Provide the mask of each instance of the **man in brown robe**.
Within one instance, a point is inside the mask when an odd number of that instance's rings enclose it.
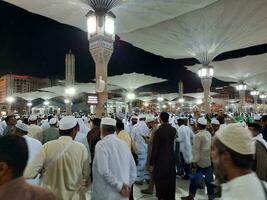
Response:
[[[151,157],[151,165],[154,166],[153,173],[154,178],[156,187],[156,195],[159,200],[174,200],[175,198],[176,171],[175,168],[175,159],[174,146],[176,133],[176,129],[174,128],[168,123],[169,119],[169,114],[163,111],[160,115],[160,121],[161,125],[154,135],[153,145]]]
[[[27,163],[28,157],[28,151],[27,144],[24,138],[16,135],[8,135],[0,138],[0,199],[7,200],[55,200],[54,195],[50,192],[40,187],[27,184],[25,180],[22,175]]]

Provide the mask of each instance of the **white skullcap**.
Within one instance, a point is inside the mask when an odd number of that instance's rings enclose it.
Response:
[[[257,114],[257,115],[254,116],[254,120],[256,121],[260,121],[261,120],[261,116]]]
[[[198,119],[197,122],[202,125],[207,125],[207,120],[203,117],[202,117]]]
[[[14,118],[16,119],[20,119],[20,116],[18,115]]]
[[[211,124],[220,125],[220,122],[216,119],[212,119],[211,122]]]
[[[120,112],[118,112],[117,115],[116,115],[119,120],[123,120],[125,117],[124,113]]]
[[[22,120],[17,120],[17,123],[23,123]]]
[[[130,118],[133,119],[138,119],[138,117],[134,115]]]
[[[77,124],[78,123],[75,117],[73,116],[65,116],[67,117],[63,117],[59,122],[59,129],[62,130],[68,130],[74,128]]]
[[[137,117],[140,119],[143,119],[147,117],[143,114],[141,114]]]
[[[148,123],[153,122],[155,121],[155,117],[152,115],[150,115],[146,117],[146,121],[144,122]]]
[[[254,154],[255,154],[255,145],[253,141],[252,136],[249,130],[244,128],[238,124],[230,124],[216,132],[216,138],[217,138],[226,146],[234,151],[243,155]]]
[[[107,125],[112,126],[116,126],[116,120],[109,117],[104,117],[106,118],[102,118],[101,121],[101,125]]]
[[[16,128],[23,131],[28,132],[28,125],[27,125],[23,123],[17,123],[15,126]]]
[[[32,115],[29,117],[29,121],[33,121],[32,122],[37,120],[37,115]]]
[[[57,123],[57,119],[55,118],[51,118],[49,121],[50,126],[51,125],[55,125]]]

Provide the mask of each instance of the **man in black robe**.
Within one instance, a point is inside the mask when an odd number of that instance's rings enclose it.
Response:
[[[159,200],[175,200],[175,188],[176,180],[175,159],[174,146],[176,133],[176,129],[172,127],[169,123],[169,114],[163,111],[160,115],[160,121],[161,125],[154,135],[153,147],[151,157],[151,165],[154,166],[153,174],[155,181],[156,191],[156,195]]]

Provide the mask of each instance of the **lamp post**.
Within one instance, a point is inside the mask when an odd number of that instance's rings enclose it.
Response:
[[[8,114],[11,114],[12,104],[15,100],[16,99],[12,96],[8,96],[6,99],[6,100],[8,104]]]
[[[45,108],[45,114],[49,114],[48,105],[49,107],[50,102],[46,100],[45,100],[43,104],[44,104]]]
[[[67,87],[65,90],[65,95],[66,99],[64,100],[66,107],[66,113],[67,115],[71,115],[72,113],[72,101],[71,101],[74,96],[76,92],[76,91],[74,87]]]
[[[250,92],[251,96],[253,96],[254,102],[254,112],[258,111],[257,110],[257,102],[259,94],[259,91],[255,89]]]
[[[33,104],[31,103],[33,102],[29,102],[27,103],[28,111],[29,116],[31,113],[31,108]]]
[[[241,112],[244,112],[245,98],[245,94],[247,89],[247,85],[244,83],[243,82],[239,83],[236,87],[236,89],[239,93],[240,102],[239,107]]]
[[[260,100],[261,99],[263,105],[264,111],[265,109],[266,104],[267,94],[266,94],[263,93],[259,95]]]
[[[95,77],[97,82],[101,80],[105,85],[103,89],[99,91],[96,87],[96,91],[98,95],[99,102],[96,108],[96,115],[99,117],[106,115],[105,106],[108,98],[107,87],[106,85],[107,81],[107,66],[111,56],[113,52],[113,45],[115,38],[115,15],[110,11],[112,4],[116,5],[117,1],[107,0],[97,1],[93,0],[89,0],[89,4],[95,11],[91,10],[86,14],[87,19],[88,37],[90,46],[89,46],[91,54],[94,60],[95,64]]]
[[[134,93],[128,93],[126,96],[127,100],[128,98],[129,104],[129,111],[131,114],[132,110],[132,102],[135,98],[136,97]]]
[[[203,65],[198,71],[198,75],[201,79],[201,81],[204,91],[204,99],[205,109],[205,113],[210,113],[210,88],[212,83],[212,79],[214,75],[214,68],[211,66],[203,64]]]

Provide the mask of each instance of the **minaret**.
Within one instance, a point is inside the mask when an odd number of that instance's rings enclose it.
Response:
[[[68,88],[73,87],[75,83],[75,58],[74,53],[73,55],[70,49],[69,52],[65,57],[65,87]],[[72,113],[72,99],[73,97],[69,95],[67,95],[66,98],[66,113],[69,115],[73,114]]]
[[[66,54],[65,59],[65,85],[66,87],[74,85],[75,81],[75,58],[74,53],[73,55],[70,49],[68,54]]]

